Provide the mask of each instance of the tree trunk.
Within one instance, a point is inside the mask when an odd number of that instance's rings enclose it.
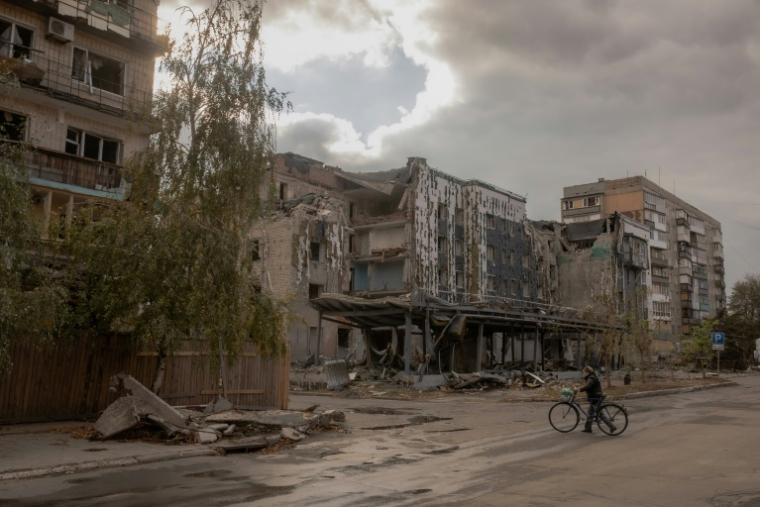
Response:
[[[166,355],[165,351],[163,347],[159,347],[158,352],[158,363],[151,390],[155,394],[157,395],[163,383],[165,375],[166,363]]]

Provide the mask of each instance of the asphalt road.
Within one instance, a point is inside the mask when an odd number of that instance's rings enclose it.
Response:
[[[293,409],[319,403],[325,408],[345,409],[350,433],[322,433],[277,453],[198,458],[68,475],[0,483],[0,506],[103,506],[210,507],[243,506],[481,506],[671,506],[760,507],[760,377],[736,378],[740,386],[626,401],[631,423],[623,436],[609,437],[597,430],[592,434],[555,432],[547,422],[549,403],[504,403],[498,391],[475,397],[459,394],[433,401],[410,402],[293,396]]]

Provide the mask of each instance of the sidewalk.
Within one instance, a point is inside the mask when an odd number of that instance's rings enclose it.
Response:
[[[24,424],[0,427],[0,481],[70,473],[106,467],[115,467],[201,456],[212,456],[216,454],[212,449],[201,445],[168,445],[134,442],[121,442],[117,440],[97,441],[75,438],[65,431],[75,428],[91,427],[91,423],[75,422]]]

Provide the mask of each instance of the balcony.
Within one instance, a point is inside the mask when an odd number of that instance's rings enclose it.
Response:
[[[151,13],[135,8],[126,0],[39,0],[30,2],[29,0],[9,0],[9,1],[48,16],[54,15],[71,24],[75,24],[77,28],[119,43],[129,42],[131,47],[157,54],[165,52],[168,40],[158,32],[169,24]]]
[[[665,267],[669,267],[669,262],[666,258],[662,257],[659,257],[652,255],[651,260],[651,264],[652,266]]]
[[[720,289],[725,289],[726,285],[724,281],[722,279],[719,279],[715,280],[715,286]]]
[[[122,118],[135,119],[145,118],[150,114],[153,95],[151,89],[141,89],[124,84],[123,72],[121,82],[108,82],[102,79],[96,83],[99,87],[82,82],[73,78],[74,71],[72,67],[45,57],[39,52],[32,52],[32,62],[19,63],[20,67],[14,71],[23,88],[37,91],[57,99],[80,105]]]
[[[124,193],[121,188],[122,180],[122,173],[121,166],[47,149],[38,148],[26,154],[26,161],[29,177],[49,182],[80,187],[92,190],[106,192],[118,195]]]
[[[716,264],[715,263],[714,268],[715,273],[722,274],[726,273],[725,272],[724,266],[721,264]]]

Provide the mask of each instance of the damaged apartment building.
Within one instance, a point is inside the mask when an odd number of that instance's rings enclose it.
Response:
[[[364,330],[339,318],[324,318],[310,303],[325,294],[338,294],[370,301],[388,297],[430,297],[453,305],[496,299],[516,307],[537,303],[554,304],[560,300],[556,251],[560,248],[559,233],[550,225],[525,220],[525,198],[482,181],[461,179],[429,167],[424,158],[412,157],[399,169],[367,173],[351,173],[293,153],[278,154],[268,173],[277,202],[273,213],[263,218],[250,234],[256,261],[260,263],[261,282],[279,296],[293,298],[293,308],[298,317],[289,330],[292,359],[304,363],[310,356],[343,357],[364,355]],[[396,333],[386,328],[385,335]]]
[[[150,111],[155,58],[166,50],[166,41],[158,35],[157,4],[151,0],[0,0],[0,62],[3,92],[0,98],[0,113],[6,137],[12,142],[23,143],[33,147],[26,155],[26,163],[34,197],[34,212],[46,236],[64,234],[78,206],[90,198],[123,198],[127,185],[122,175],[122,164],[131,154],[148,146],[150,131],[143,120]]]

